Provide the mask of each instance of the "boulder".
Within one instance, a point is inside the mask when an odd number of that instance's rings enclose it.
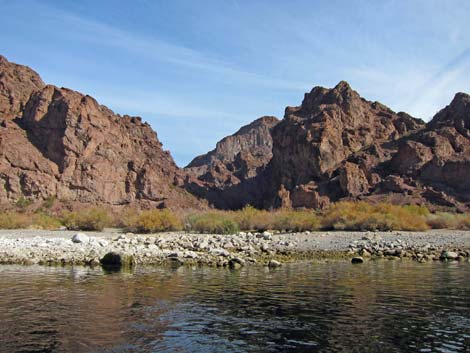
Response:
[[[365,262],[364,261],[363,257],[361,257],[357,256],[359,257],[354,257],[351,259],[351,263],[353,264],[357,264]]]
[[[452,251],[448,251],[446,250],[441,253],[440,258],[442,260],[455,260],[459,258],[459,253]]]
[[[367,179],[363,171],[358,165],[354,163],[346,162],[344,166],[340,168],[339,175],[339,181],[341,188],[346,196],[353,196],[353,197],[365,194],[369,191],[369,184]]]
[[[283,265],[281,264],[283,263],[278,262],[280,261],[274,260],[273,259],[268,262],[268,267],[271,268],[277,268]]]
[[[107,252],[100,260],[101,265],[105,268],[118,268],[125,267],[129,268],[134,266],[135,264],[135,259],[130,255],[125,254],[121,254],[114,252]]]

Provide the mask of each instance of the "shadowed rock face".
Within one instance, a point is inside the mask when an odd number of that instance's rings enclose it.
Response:
[[[243,127],[233,135],[224,138],[218,142],[215,149],[203,155],[197,157],[184,169],[188,174],[194,177],[191,183],[187,183],[187,188],[197,195],[207,198],[210,203],[219,208],[239,208],[245,200],[250,203],[257,203],[259,198],[263,196],[259,193],[261,189],[257,179],[272,158],[272,143],[271,130],[280,122],[276,117],[264,116]]]
[[[346,199],[360,199],[401,203],[413,203],[435,205],[465,209],[470,203],[470,178],[465,177],[470,171],[470,97],[459,92],[450,105],[441,111],[427,124],[404,113],[396,113],[380,103],[366,101],[345,82],[341,82],[332,89],[316,87],[306,95],[300,107],[286,107],[285,118],[271,129],[272,149],[266,153],[268,163],[249,179],[226,179],[224,183],[217,183],[204,177],[198,178],[206,188],[200,187],[198,194],[206,197],[218,207],[229,208],[238,208],[248,204],[266,208],[286,207],[303,208],[324,208],[331,202]]]
[[[368,194],[380,178],[372,173],[370,165],[387,159],[387,155],[380,146],[384,143],[397,140],[410,133],[425,127],[423,122],[404,113],[396,113],[378,102],[370,102],[360,97],[344,80],[331,89],[316,86],[311,92],[306,94],[300,107],[287,107],[284,118],[273,130],[273,157],[267,169],[264,202],[264,207],[276,207],[290,202],[282,198],[290,197],[293,205],[297,207],[325,206],[330,202],[346,197],[357,197]],[[364,154],[362,163],[355,163],[349,160],[354,154]]]
[[[237,133],[221,140],[213,151],[196,158],[183,170],[176,166],[169,152],[163,150],[155,132],[138,117],[120,116],[96,102],[93,98],[71,90],[44,84],[38,74],[27,67],[11,63],[0,55],[0,202],[11,202],[24,197],[39,200],[52,196],[71,201],[117,205],[133,204],[143,207],[169,207],[173,208],[204,207],[203,203],[190,193],[204,198],[215,207],[233,209],[249,204],[259,207],[324,208],[331,202],[347,199],[360,199],[401,203],[424,203],[466,210],[470,204],[470,96],[461,92],[427,124],[404,113],[396,113],[380,103],[366,101],[344,81],[333,88],[316,87],[306,95],[300,107],[286,107],[284,119],[280,121],[273,117],[263,117],[240,129]]]
[[[271,130],[279,121],[276,117],[268,116],[264,116],[243,127],[233,135],[224,138],[217,143],[215,149],[192,160],[186,168],[186,171],[194,175],[200,180],[214,183],[215,186],[222,186],[226,184],[236,184],[244,180],[255,177],[259,173],[260,169],[267,165],[272,157],[272,143]]]
[[[60,199],[89,203],[102,203],[115,205],[132,204],[148,207],[197,207],[201,203],[183,189],[184,174],[175,164],[170,154],[163,150],[155,132],[138,117],[120,116],[96,102],[93,98],[71,90],[43,84],[38,75],[28,68],[10,63],[3,56],[0,60],[1,91],[0,95],[0,202],[14,201],[20,198],[43,199],[49,196],[56,196]]]
[[[398,150],[393,160],[395,169],[409,177],[414,179],[438,192],[444,193],[446,201],[443,203],[448,203],[449,197],[464,203],[470,203],[470,180],[469,176],[470,170],[470,96],[463,93],[457,93],[451,103],[439,112],[435,116],[422,131],[411,136],[400,144]],[[411,156],[417,161],[409,168],[410,161],[406,160],[406,156]],[[407,145],[416,146],[410,152]],[[404,164],[408,168],[403,168]]]

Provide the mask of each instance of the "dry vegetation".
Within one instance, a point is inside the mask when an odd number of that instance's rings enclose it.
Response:
[[[20,202],[16,209],[0,212],[0,229],[32,228],[37,229],[56,229],[62,226],[75,230],[102,230],[106,227],[116,227],[139,233],[150,233],[182,230],[194,232],[228,234],[240,231],[253,231],[276,230],[286,232],[330,230],[386,231],[390,230],[423,231],[429,229],[470,229],[470,214],[461,214],[446,212],[431,213],[424,206],[399,206],[385,203],[371,204],[364,202],[339,202],[322,211],[306,210],[277,210],[271,211],[259,210],[249,206],[237,211],[220,211],[196,212],[181,214],[166,209],[141,211],[128,209],[117,213],[105,208],[95,206],[69,211],[52,212],[51,207],[55,200],[46,200],[42,206],[34,211],[28,210],[28,205],[24,202]]]
[[[139,233],[150,233],[166,231],[182,230],[182,223],[180,218],[174,213],[167,209],[161,210],[149,210],[138,212],[134,210],[126,211],[121,218],[122,224],[120,225],[128,231]]]
[[[357,231],[376,230],[384,231],[395,230],[418,231],[423,231],[430,228],[427,221],[430,212],[424,207],[416,206],[400,206],[382,203],[376,204],[371,204],[364,202],[340,202],[329,207],[322,215],[322,225],[324,229],[341,230],[359,230]]]
[[[100,231],[107,227],[112,225],[113,221],[112,217],[109,211],[103,208],[97,207],[90,207],[75,211],[66,211],[61,215],[60,219],[64,226],[69,229],[76,230],[96,230]]]

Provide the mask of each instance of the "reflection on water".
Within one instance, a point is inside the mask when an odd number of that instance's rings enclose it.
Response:
[[[245,268],[240,271],[205,268],[142,268],[133,273],[104,273],[101,269],[6,266],[0,266],[0,352],[239,352],[465,352],[470,346],[470,263],[443,264],[382,261],[355,266],[345,262],[288,265],[274,271],[262,268]]]

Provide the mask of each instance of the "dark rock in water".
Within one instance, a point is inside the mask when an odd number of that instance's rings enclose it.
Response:
[[[246,261],[240,258],[237,257],[232,259],[229,262],[229,267],[232,269],[239,269],[244,266],[245,262]]]
[[[276,260],[270,260],[268,264],[268,267],[273,268],[277,268],[279,267],[283,265],[278,261]]]
[[[232,269],[236,270],[241,268],[242,266],[241,264],[232,260],[230,261],[229,262],[229,268]]]
[[[119,254],[115,252],[110,252],[106,254],[100,259],[100,261],[101,265],[106,268],[119,268],[124,267],[129,268],[134,266],[135,265],[135,261],[133,257],[129,255],[125,255]]]
[[[356,264],[363,263],[364,261],[363,257],[356,257],[352,258],[351,262],[352,264]]]
[[[449,251],[443,251],[441,254],[440,259],[443,260],[455,260],[459,258],[459,254],[457,252]]]
[[[181,259],[177,257],[169,257],[168,260],[169,260],[168,264],[173,268],[178,268],[184,265],[183,259]]]

